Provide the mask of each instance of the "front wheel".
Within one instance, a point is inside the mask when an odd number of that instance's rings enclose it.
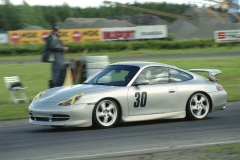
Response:
[[[208,97],[205,94],[201,93],[195,93],[190,97],[188,101],[186,111],[187,115],[187,119],[188,118],[192,120],[197,120],[204,119],[208,114],[210,110],[210,101]]]
[[[100,128],[110,128],[114,126],[118,121],[119,115],[119,110],[118,106],[113,100],[109,99],[104,99],[100,101],[96,104],[96,105],[93,112],[93,118],[94,124],[95,124]]]

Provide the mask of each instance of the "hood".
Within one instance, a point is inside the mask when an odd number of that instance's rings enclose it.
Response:
[[[117,86],[112,86],[96,85],[84,84],[80,84],[78,85],[67,86],[62,87],[58,87],[51,89],[46,90],[44,95],[40,98],[40,102],[52,102],[57,103],[63,100],[66,100],[76,95],[77,94],[83,93],[85,94],[89,92],[99,90],[112,88]]]

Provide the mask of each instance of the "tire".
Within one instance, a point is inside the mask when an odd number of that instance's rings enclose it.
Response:
[[[187,118],[193,120],[200,120],[205,118],[208,114],[210,110],[210,101],[208,97],[205,94],[198,92],[190,96],[190,97],[187,104],[186,113]]]
[[[93,111],[93,120],[95,125],[99,128],[110,128],[116,125],[118,121],[119,117],[120,114],[118,105],[112,100],[110,99],[104,99],[100,101],[99,101],[96,105]]]

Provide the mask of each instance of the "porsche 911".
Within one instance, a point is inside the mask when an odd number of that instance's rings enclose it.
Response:
[[[41,92],[34,98],[29,107],[29,123],[39,125],[57,127],[71,126],[72,127],[84,127],[95,126],[101,128],[109,128],[114,126],[119,123],[163,119],[171,119],[186,118],[192,120],[201,120],[207,117],[208,113],[224,109],[227,99],[227,94],[223,87],[217,83],[216,75],[222,72],[216,69],[193,69],[185,70],[171,65],[153,62],[139,62],[121,62],[110,64],[94,75],[87,79],[84,83],[68,86],[64,86],[47,89]],[[198,73],[203,71],[209,75],[206,77]]]

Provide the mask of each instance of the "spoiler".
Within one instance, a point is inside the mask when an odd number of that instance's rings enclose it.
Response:
[[[221,71],[216,69],[190,69],[187,71],[194,72],[208,72],[209,76],[208,80],[209,78],[209,80],[214,82],[218,80],[215,76],[216,76],[216,75],[221,73]]]

